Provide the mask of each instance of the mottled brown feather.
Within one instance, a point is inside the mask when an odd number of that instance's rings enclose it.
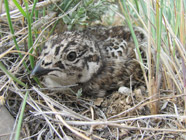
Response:
[[[49,39],[45,45],[47,48],[44,49],[40,57],[36,68],[33,72],[33,75],[37,75],[37,70],[38,64],[42,69],[49,70],[48,74],[42,75],[44,78],[44,82],[47,87],[57,87],[62,85],[79,84],[79,88],[83,88],[83,93],[89,94],[93,96],[103,96],[109,91],[117,89],[121,86],[132,86],[139,85],[140,83],[139,79],[143,79],[143,75],[139,64],[136,59],[135,46],[131,33],[127,27],[120,26],[114,27],[110,27],[97,26],[93,27],[89,27],[82,31],[71,31],[66,32],[53,36]],[[147,40],[145,33],[140,28],[134,28],[135,33],[138,39],[138,42],[143,55],[142,56],[145,60],[145,51]]]

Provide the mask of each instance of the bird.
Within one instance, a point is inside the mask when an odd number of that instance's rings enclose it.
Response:
[[[90,95],[96,97],[102,97],[106,95],[112,91],[116,90],[120,87],[132,87],[139,84],[143,78],[143,73],[139,63],[135,52],[136,48],[131,32],[129,28],[125,26],[114,26],[108,27],[99,25],[95,26],[88,27],[82,30],[66,31],[62,33],[51,36],[45,44],[36,64],[36,65],[31,74],[33,76],[41,77],[43,82],[46,87],[54,88],[63,86],[77,84],[79,89],[81,88],[84,94]],[[141,55],[144,60],[146,59],[145,50],[147,43],[147,37],[145,33],[142,29],[138,27],[134,27],[133,29],[138,41],[139,46],[141,53]]]

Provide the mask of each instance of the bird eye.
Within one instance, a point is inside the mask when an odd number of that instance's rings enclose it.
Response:
[[[67,59],[70,61],[74,61],[76,58],[77,57],[75,52],[71,52],[67,55]]]

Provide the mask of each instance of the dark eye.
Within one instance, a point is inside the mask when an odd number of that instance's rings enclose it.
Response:
[[[67,59],[70,61],[74,61],[76,58],[77,57],[75,52],[71,52],[67,55]]]

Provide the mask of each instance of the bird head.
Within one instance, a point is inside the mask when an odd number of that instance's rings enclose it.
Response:
[[[36,64],[36,65],[31,74],[31,76],[43,77],[44,78],[44,82],[47,86],[56,87],[63,85],[75,84],[88,82],[93,76],[100,68],[102,64],[101,55],[99,49],[96,42],[87,36],[82,32],[65,32],[65,33],[53,36],[46,42],[42,52]]]

